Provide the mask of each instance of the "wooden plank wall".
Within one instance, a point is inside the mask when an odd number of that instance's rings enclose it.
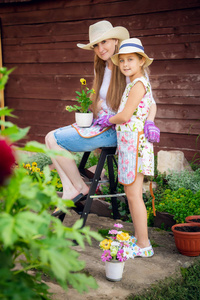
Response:
[[[88,86],[92,86],[93,74],[93,52],[80,49],[75,45],[79,42],[88,43],[88,26],[102,19],[109,20],[115,26],[119,25],[124,26],[130,31],[131,37],[137,37],[141,39],[148,55],[156,60],[152,64],[150,78],[155,99],[158,107],[156,123],[161,130],[161,142],[154,148],[157,150],[182,150],[188,159],[192,158],[195,153],[200,151],[200,140],[198,136],[200,132],[200,88],[199,84],[200,56],[200,0],[165,0],[161,1],[153,0],[131,0],[65,0],[44,0],[24,3],[0,4],[0,13],[2,32],[3,62],[7,68],[17,67],[10,79],[5,92],[6,105],[15,109],[15,114],[20,118],[16,121],[20,127],[31,126],[29,139],[44,142],[44,137],[47,132],[56,128],[67,125],[74,121],[74,114],[65,112],[65,105],[71,104],[75,99],[75,90],[80,89],[79,80],[82,76],[87,79]]]

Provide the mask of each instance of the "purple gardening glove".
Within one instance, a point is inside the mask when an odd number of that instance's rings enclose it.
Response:
[[[105,115],[101,117],[96,120],[93,125],[100,125],[100,131],[101,131],[106,127],[112,126],[113,130],[115,128],[115,124],[109,122],[109,119],[114,115]]]
[[[160,139],[160,131],[158,127],[156,127],[153,121],[150,121],[146,120],[145,123],[144,128],[144,132],[145,136],[148,140],[148,141],[152,143],[156,142],[159,143]]]

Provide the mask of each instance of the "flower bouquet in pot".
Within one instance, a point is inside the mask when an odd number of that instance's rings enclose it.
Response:
[[[115,229],[109,230],[107,238],[100,242],[100,247],[103,251],[103,253],[101,257],[102,261],[104,261],[106,266],[106,278],[111,281],[121,281],[124,267],[124,262],[130,258],[134,259],[133,252],[133,243],[135,242],[132,242],[131,237],[128,233],[122,231],[121,228],[123,228],[122,224],[116,223],[118,224],[114,224]]]
[[[89,108],[92,103],[89,96],[95,93],[94,89],[92,89],[90,90],[86,85],[86,80],[83,78],[80,79],[81,87],[81,92],[77,91],[76,90],[76,94],[79,96],[76,96],[78,104],[80,105],[66,106],[66,110],[70,112],[75,111],[75,118],[76,122],[79,127],[90,127],[92,123],[93,119],[93,114],[89,109]]]

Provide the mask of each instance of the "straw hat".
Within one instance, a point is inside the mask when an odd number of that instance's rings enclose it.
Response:
[[[113,62],[115,65],[119,65],[119,54],[126,54],[133,53],[137,53],[143,56],[146,60],[144,66],[148,66],[153,62],[153,58],[149,58],[144,52],[144,48],[140,40],[136,38],[132,38],[122,41],[122,42],[119,49],[119,52],[112,56],[111,58]]]
[[[89,38],[90,42],[87,44],[77,44],[78,47],[83,49],[92,50],[93,50],[93,45],[94,45],[104,40],[109,39],[115,38],[121,40],[128,39],[129,37],[129,33],[127,29],[123,27],[120,26],[114,27],[112,25],[109,21],[107,21],[103,20],[105,21],[100,21],[94,24],[89,27]]]

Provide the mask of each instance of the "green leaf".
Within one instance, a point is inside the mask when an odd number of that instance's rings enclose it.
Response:
[[[16,242],[18,237],[14,229],[15,225],[15,218],[5,212],[0,214],[0,238],[5,247],[7,247],[11,246]]]
[[[15,125],[11,122],[5,121],[0,120],[0,125],[2,125],[6,127],[12,127]]]
[[[83,219],[80,219],[76,221],[72,228],[75,229],[80,229],[82,227],[83,223]]]
[[[10,113],[14,110],[12,109],[8,109],[8,107],[3,107],[5,108],[0,108],[0,117],[3,116],[8,116],[15,117],[15,118],[17,117],[13,115]]]
[[[45,145],[35,141],[30,141],[32,142],[28,142],[24,147],[19,147],[16,149],[20,150],[34,152],[39,152],[44,153],[51,157],[56,157],[57,155],[65,157],[72,159],[74,159],[74,155],[73,155],[69,152],[64,150],[62,151],[56,150],[52,150],[48,149]]]
[[[27,134],[30,128],[31,127],[22,128],[24,129],[20,128],[19,128],[15,125],[11,127],[9,127],[1,131],[1,135],[4,136],[9,136],[9,139],[13,142],[15,142],[25,137]]]
[[[43,172],[45,177],[44,179],[44,183],[46,183],[52,180],[51,172],[49,166],[46,166],[43,168]]]
[[[88,287],[90,287],[97,290],[98,286],[94,278],[90,276],[86,276],[85,274],[71,274],[70,278],[68,278],[69,284],[70,284],[76,289],[77,289],[79,293],[86,292],[88,292]]]
[[[41,237],[41,236],[46,234],[45,226],[42,226],[46,224],[48,226],[50,222],[50,216],[49,219],[45,218],[45,216],[36,214],[28,211],[24,211],[26,212],[21,212],[16,215],[16,226],[15,230],[17,234],[21,237],[25,239],[33,239],[36,237]],[[45,231],[42,231],[42,229],[44,230]]]

